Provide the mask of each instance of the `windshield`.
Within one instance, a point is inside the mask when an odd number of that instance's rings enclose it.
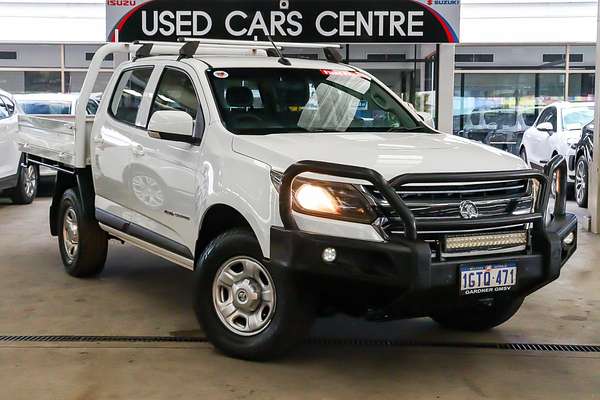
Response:
[[[55,102],[41,101],[29,100],[27,101],[20,101],[19,103],[22,109],[25,114],[34,115],[67,115],[71,114],[71,102]]]
[[[594,111],[593,107],[576,107],[564,109],[563,114],[563,125],[566,130],[579,130],[594,119]]]
[[[384,132],[429,131],[426,127],[412,117],[407,110],[385,90],[363,74],[349,71],[302,69],[273,69],[261,68],[257,69],[236,68],[232,69],[209,70],[208,74],[224,124],[229,131],[238,134],[263,134],[313,132]]]

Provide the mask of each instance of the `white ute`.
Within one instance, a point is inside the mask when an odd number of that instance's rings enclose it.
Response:
[[[195,272],[195,312],[209,340],[227,355],[256,360],[279,356],[305,336],[316,313],[334,310],[375,320],[428,316],[448,327],[470,330],[490,329],[514,316],[526,296],[557,278],[577,245],[577,218],[565,212],[565,162],[560,156],[548,161],[545,173],[530,170],[521,159],[498,150],[434,130],[374,76],[342,62],[334,46],[327,45],[190,39],[180,43],[107,44],[96,53],[86,78],[74,122],[25,119],[17,137],[29,163],[37,163],[58,169],[57,187],[50,210],[51,233],[58,236],[60,252],[67,272],[76,277],[96,276],[105,266],[108,239],[121,239]],[[134,59],[116,68],[94,119],[85,115],[85,106],[105,55],[129,52]],[[283,58],[280,49],[299,47],[322,48],[329,62]],[[556,202],[550,206],[550,174],[559,176]]]

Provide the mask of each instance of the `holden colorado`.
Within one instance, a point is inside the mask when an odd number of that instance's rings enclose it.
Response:
[[[431,129],[410,106],[371,74],[342,62],[336,49],[328,45],[191,39],[176,43],[107,44],[96,53],[86,77],[75,119],[22,124],[17,137],[27,165],[40,164],[58,169],[56,189],[49,212],[51,233],[58,237],[59,250],[67,273],[77,278],[98,275],[104,267],[109,239],[116,239],[144,249],[193,272],[195,312],[209,340],[225,354],[246,359],[268,359],[285,353],[307,334],[314,317],[332,310],[370,319],[387,320],[428,316],[444,326],[461,330],[486,330],[504,323],[518,311],[527,296],[556,279],[577,246],[577,218],[565,212],[566,164],[560,155],[547,161],[544,172],[532,170],[520,158],[493,148]],[[85,106],[105,56],[114,53],[131,53],[133,60],[120,65],[111,78],[95,117],[86,117]],[[280,49],[301,47],[323,50],[328,61],[285,58]],[[556,200],[550,203],[550,176],[556,176]]]

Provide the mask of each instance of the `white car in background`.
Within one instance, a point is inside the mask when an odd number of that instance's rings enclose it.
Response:
[[[18,128],[18,116],[20,110],[13,96],[7,92],[0,90],[0,190],[8,194],[14,203],[21,204],[28,204],[32,202],[36,196],[39,179],[39,170],[37,166],[32,163],[25,167],[22,164],[22,153],[18,150],[17,145],[14,140],[14,136],[17,132]]]
[[[557,102],[543,109],[533,126],[525,131],[520,149],[520,157],[534,167],[542,167],[557,154],[569,160],[575,156],[575,150],[581,137],[582,128],[594,119],[594,103],[579,103]],[[568,161],[568,182],[572,183],[575,179],[574,163]]]
[[[74,115],[77,102],[79,98],[79,93],[62,94],[60,93],[35,93],[33,94],[21,94],[15,95],[15,99],[19,104],[24,114],[31,115]],[[95,115],[99,105],[99,95],[95,95],[90,98],[86,109],[88,115]]]

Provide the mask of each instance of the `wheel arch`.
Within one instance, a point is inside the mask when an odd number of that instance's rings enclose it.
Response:
[[[256,228],[251,222],[251,219],[247,217],[237,209],[229,205],[222,203],[217,203],[210,206],[203,215],[198,232],[198,236],[195,247],[195,257],[198,258],[213,239],[225,232],[234,228],[246,228],[250,230],[258,241],[265,255],[264,241],[261,241]]]
[[[92,177],[91,168],[78,169],[74,174],[67,173],[62,171],[57,172],[56,182],[49,213],[50,232],[52,236],[58,236],[58,216],[62,197],[65,192],[70,189],[75,189],[82,202],[84,212],[90,219],[95,219],[95,194]]]

